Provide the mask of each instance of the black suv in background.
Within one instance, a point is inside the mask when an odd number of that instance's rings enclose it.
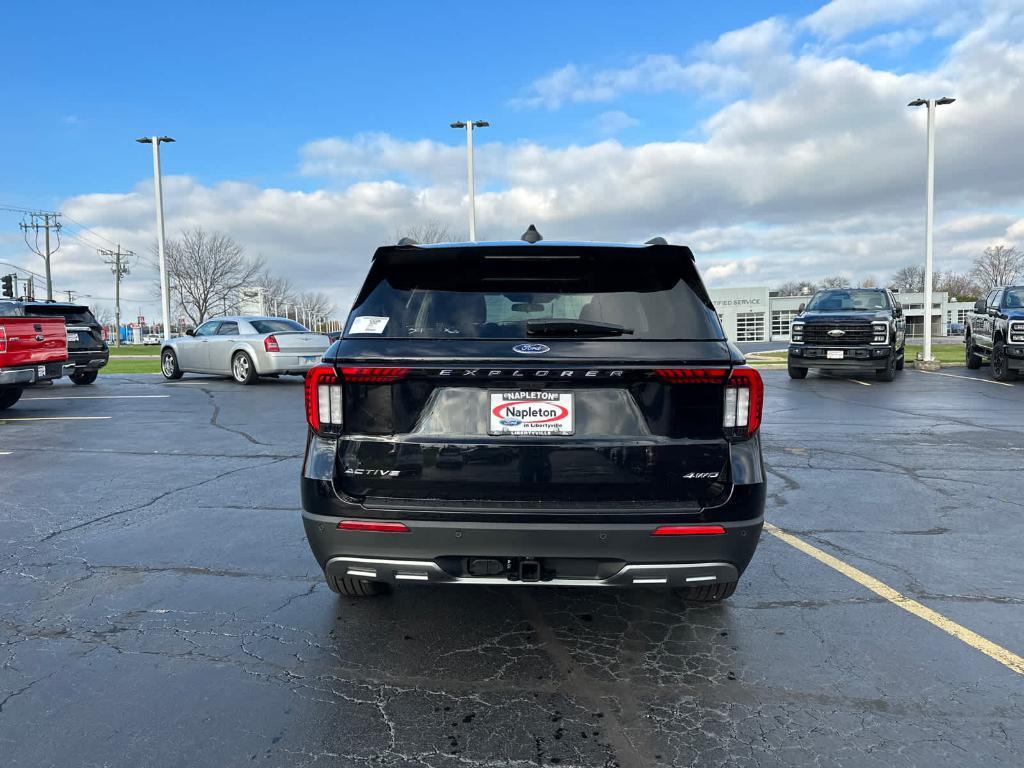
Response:
[[[645,245],[521,242],[386,246],[378,249],[343,334],[306,378],[308,437],[301,482],[304,526],[312,549],[332,590],[348,595],[374,594],[397,582],[506,585],[661,586],[681,588],[687,599],[713,601],[731,596],[757,545],[762,526],[766,483],[759,439],[763,393],[761,377],[726,338],[688,248],[658,240]]]
[[[51,302],[22,302],[21,307],[26,316],[47,317],[64,317],[67,335],[69,362],[74,364],[74,371],[68,376],[72,382],[79,385],[91,384],[96,380],[99,370],[106,365],[109,359],[109,349],[103,338],[102,327],[87,306],[69,303]]]
[[[788,371],[791,378],[804,380],[810,368],[833,369],[844,371],[872,371],[880,381],[893,381],[896,372],[904,369],[906,324],[901,306],[891,291],[884,289],[829,289],[816,292],[792,322],[788,359]]]

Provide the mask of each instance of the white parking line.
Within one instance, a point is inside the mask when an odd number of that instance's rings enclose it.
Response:
[[[0,456],[3,456],[12,455],[13,452],[9,451],[0,451]]]
[[[84,395],[80,396],[60,396],[38,397],[32,397],[22,398],[21,401],[32,400],[62,400],[85,399],[142,399],[169,398],[171,395],[109,395],[93,396]]]
[[[1014,385],[1010,383],[997,381],[986,379],[961,375],[939,372],[918,370],[915,372],[930,375],[935,375],[944,376],[968,380],[977,382],[993,384],[1009,387],[1013,387]]]
[[[46,421],[57,420],[107,420],[113,418],[110,416],[60,416],[58,417],[0,417],[0,422],[21,421],[38,421],[42,420]]]
[[[871,387],[870,383],[862,381],[857,379],[852,379],[852,378],[848,380],[865,386]]]

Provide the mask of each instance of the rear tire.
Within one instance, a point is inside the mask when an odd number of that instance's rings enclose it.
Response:
[[[98,372],[94,370],[89,370],[72,373],[69,377],[72,382],[77,385],[88,385],[94,383],[98,377]]]
[[[733,595],[737,587],[738,582],[725,582],[677,589],[677,593],[682,599],[693,602],[713,603],[722,601]]]
[[[164,377],[169,380],[176,380],[181,379],[183,374],[178,365],[176,354],[173,349],[166,349],[162,352],[161,359],[161,371]]]
[[[0,410],[4,410],[11,407],[19,400],[24,390],[20,388],[13,388],[0,390]]]
[[[232,363],[231,367],[233,380],[237,383],[244,385],[250,385],[255,383],[258,378],[252,359],[245,351],[236,352],[232,359]]]
[[[808,368],[803,368],[791,366],[788,366],[788,373],[791,379],[801,380],[806,378],[808,374]]]
[[[972,338],[968,337],[965,343],[965,359],[966,367],[969,369],[975,370],[980,368],[982,364],[982,358],[975,351],[973,340]]]
[[[1003,382],[1014,381],[1017,377],[1017,372],[1009,367],[1009,362],[1006,354],[1004,341],[999,341],[995,342],[990,360],[993,377],[996,381]]]
[[[389,587],[388,583],[345,577],[337,577],[330,574],[324,574],[328,587],[335,593],[350,597],[367,597],[389,593]]]

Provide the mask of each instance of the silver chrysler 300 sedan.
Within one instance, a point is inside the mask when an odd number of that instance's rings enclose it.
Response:
[[[275,317],[241,316],[210,319],[185,336],[164,341],[161,350],[161,370],[166,379],[180,379],[183,373],[195,373],[229,375],[240,384],[253,384],[260,376],[303,375],[319,361],[331,342],[327,335],[313,332],[293,320]]]

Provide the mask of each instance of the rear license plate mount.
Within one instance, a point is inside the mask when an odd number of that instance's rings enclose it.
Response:
[[[573,436],[575,429],[575,416],[574,397],[572,392],[530,391],[489,391],[489,434],[493,436]]]

